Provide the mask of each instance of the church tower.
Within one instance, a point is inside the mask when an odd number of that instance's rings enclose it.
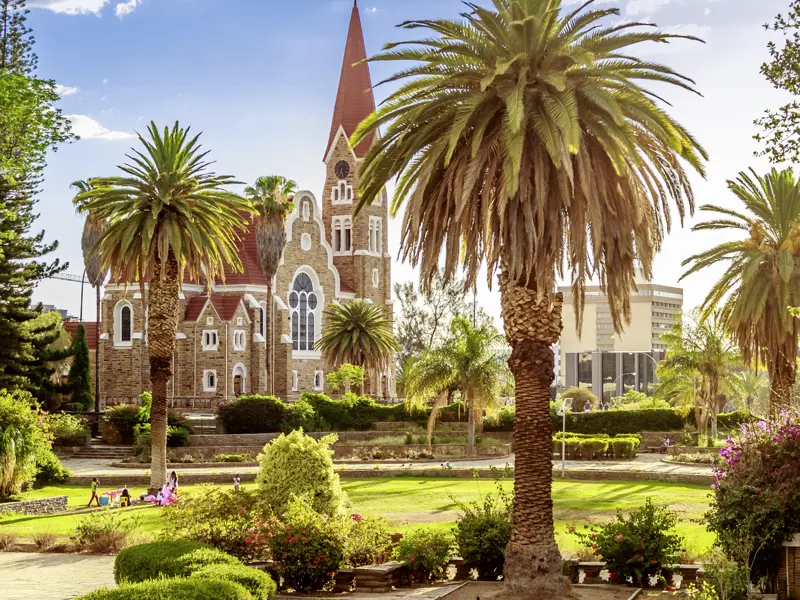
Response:
[[[330,134],[324,160],[326,167],[326,179],[321,200],[324,225],[334,254],[333,261],[341,277],[342,287],[353,291],[356,298],[367,299],[379,305],[391,304],[390,255],[388,251],[388,198],[385,193],[370,206],[365,206],[356,218],[352,215],[358,202],[358,170],[375,137],[366,139],[353,149],[348,141],[360,123],[374,112],[376,108],[368,64],[362,62],[367,56],[359,11],[356,0],[352,11]]]

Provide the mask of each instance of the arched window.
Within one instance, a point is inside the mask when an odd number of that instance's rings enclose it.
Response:
[[[131,346],[133,337],[133,306],[126,300],[122,300],[116,304],[114,311],[114,342],[115,346]]]
[[[291,319],[293,351],[313,351],[316,338],[316,313],[319,303],[317,295],[314,289],[314,284],[307,273],[299,273],[296,278],[289,296],[289,305],[291,312]]]
[[[266,303],[261,301],[260,306],[260,314],[259,327],[259,331],[262,337],[266,338]]]

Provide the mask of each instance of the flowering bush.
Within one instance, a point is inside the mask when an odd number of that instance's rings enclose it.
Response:
[[[256,503],[255,496],[243,490],[236,492],[230,489],[212,485],[203,485],[197,490],[181,495],[181,503],[163,508],[164,528],[163,539],[185,539],[203,543],[223,551],[245,561],[264,557],[265,551],[263,546],[249,542],[250,533],[254,520],[253,510]]]
[[[740,563],[755,567],[755,575],[769,575],[768,567],[782,543],[800,530],[800,412],[781,412],[774,422],[762,421],[742,424],[737,440],[729,439],[721,452],[722,464],[715,472],[715,481],[712,487],[714,494],[710,510],[705,516],[708,529],[716,534],[719,543],[728,554]]]
[[[391,555],[392,537],[388,519],[364,517],[358,514],[352,514],[346,532],[344,565],[348,567],[356,567],[383,563]]]
[[[286,585],[298,591],[315,591],[323,588],[329,584],[344,561],[346,530],[347,526],[345,518],[316,513],[307,497],[290,499],[286,513],[279,520],[275,518],[257,523],[251,533],[251,543],[270,545],[272,552],[272,558],[276,561],[278,573]]]
[[[449,562],[453,555],[453,539],[450,533],[431,529],[420,528],[406,535],[400,542],[394,552],[394,558],[404,563],[409,569],[413,577],[418,580],[428,581],[443,578]]]
[[[682,544],[682,538],[673,532],[677,519],[676,514],[666,508],[654,505],[649,497],[644,506],[625,517],[619,510],[615,522],[604,524],[584,525],[582,531],[573,526],[568,526],[568,532],[577,537],[581,544],[591,549],[606,561],[608,569],[618,581],[625,581],[630,575],[635,583],[647,584],[647,576],[659,573],[662,566],[675,563]]]

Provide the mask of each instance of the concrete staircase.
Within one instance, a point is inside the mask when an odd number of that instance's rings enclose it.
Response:
[[[131,446],[111,446],[100,443],[93,440],[89,446],[82,447],[56,448],[56,453],[62,458],[79,459],[100,460],[112,462],[121,461],[133,455]]]

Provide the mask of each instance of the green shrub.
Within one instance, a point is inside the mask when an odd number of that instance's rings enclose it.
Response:
[[[190,492],[181,494],[181,503],[163,508],[164,526],[162,535],[175,539],[184,539],[202,543],[237,557],[245,561],[261,558],[261,548],[247,543],[250,536],[249,531],[253,524],[253,511],[256,504],[255,495],[243,490],[236,492],[229,488],[206,484]]]
[[[130,536],[140,525],[138,515],[132,517],[124,512],[106,508],[100,511],[94,512],[80,521],[71,537],[72,541],[79,549],[88,550],[93,553],[112,554],[120,551],[127,543]]]
[[[115,559],[114,570],[115,581],[119,584],[140,582],[161,577],[185,577],[208,565],[241,565],[240,561],[234,557],[204,544],[188,540],[166,540],[128,547],[120,552]]]
[[[747,409],[744,409],[729,413],[722,413],[717,415],[717,424],[720,429],[731,430],[736,430],[746,423],[753,423],[759,420],[759,418]]]
[[[663,409],[659,410],[621,410],[597,411],[586,414],[572,414],[567,416],[567,430],[571,432],[591,434],[603,433],[611,435],[627,433],[639,433],[643,431],[678,431],[683,429],[684,422],[674,409]],[[562,428],[561,416],[553,420],[553,427],[556,432]]]
[[[118,405],[107,410],[103,418],[116,429],[120,436],[123,444],[131,444],[134,440],[134,427],[140,423],[139,410],[137,407],[129,405]]]
[[[64,468],[60,460],[54,453],[49,445],[45,444],[36,449],[35,462],[36,473],[35,482],[36,487],[43,487],[48,485],[65,483],[72,473],[68,469]]]
[[[344,558],[346,531],[346,526],[342,517],[330,517],[316,511],[306,497],[295,497],[289,502],[286,512],[281,516],[280,521],[272,520],[268,535],[273,557],[277,564],[277,570],[285,585],[299,591],[316,591],[327,585],[331,580],[332,576],[342,565]]]
[[[496,415],[488,416],[484,419],[484,431],[490,432],[495,431],[511,432],[514,430],[515,416],[515,407],[511,406],[504,406]]]
[[[610,441],[611,449],[613,458],[619,459],[624,458],[626,459],[635,458],[636,453],[640,442],[634,438],[615,438]]]
[[[391,554],[392,536],[389,521],[383,518],[362,517],[354,513],[351,517],[350,525],[346,532],[343,564],[347,567],[355,567],[378,564],[385,562]]]
[[[633,577],[634,584],[646,583],[646,576],[660,573],[662,566],[676,563],[683,539],[673,532],[677,521],[677,514],[665,508],[654,505],[651,498],[647,498],[644,506],[632,512],[627,517],[619,510],[615,522],[603,525],[599,524],[585,525],[580,531],[574,526],[568,527],[568,532],[576,536],[582,545],[591,549],[605,560],[608,569],[618,575],[622,582],[629,576]]]
[[[151,427],[149,423],[136,425],[134,429],[135,434],[134,449],[134,454],[140,457],[149,458],[151,446]],[[167,447],[174,448],[184,447],[188,446],[190,433],[185,427],[168,426],[167,435]]]
[[[220,462],[233,463],[248,462],[252,460],[252,457],[248,454],[216,454],[213,461]]]
[[[276,397],[255,395],[241,397],[235,401],[223,406],[219,412],[219,416],[227,433],[232,434],[274,433],[282,431],[289,411],[288,406]]]
[[[30,394],[23,392],[7,392],[3,390],[0,393],[0,501],[21,491],[22,485],[33,480],[36,475],[40,459],[49,459],[46,453],[53,454],[49,451],[50,442],[40,420],[40,413],[33,406],[35,405]]]
[[[253,596],[242,586],[237,583],[220,579],[210,579],[201,577],[195,578],[162,579],[121,586],[115,589],[99,589],[82,596],[77,600],[252,600]]]
[[[53,444],[56,446],[85,446],[89,444],[91,437],[89,428],[84,420],[76,416],[64,413],[59,413],[55,414],[49,414],[45,419],[47,429],[53,437]]]
[[[293,403],[289,406],[282,430],[285,433],[298,429],[302,429],[305,431],[322,431],[320,423],[321,421],[313,406],[302,397],[301,399]]]
[[[453,537],[449,532],[439,531],[432,528],[419,528],[406,535],[394,550],[394,558],[406,565],[414,578],[426,582],[443,578],[447,567],[453,555]]]
[[[599,401],[598,397],[588,388],[578,387],[570,387],[564,391],[561,395],[562,398],[572,398],[572,411],[578,413],[583,413],[585,409],[585,402],[589,402],[592,410],[597,408]]]
[[[648,399],[647,394],[630,389],[626,391],[618,400],[621,404],[638,404]]]
[[[503,574],[505,549],[510,539],[512,526],[511,518],[513,505],[513,495],[504,490],[501,479],[496,478],[497,494],[487,494],[482,500],[469,503],[457,502],[462,514],[456,523],[455,536],[457,551],[464,561],[464,566],[476,569],[480,580],[495,581]],[[456,501],[452,495],[451,500]]]
[[[232,582],[240,585],[250,592],[253,600],[272,600],[277,592],[277,586],[269,575],[257,569],[241,565],[210,565],[193,572],[192,579],[201,578],[209,580],[219,580]]]
[[[330,447],[338,438],[334,435],[328,435],[318,441],[298,430],[287,435],[283,434],[265,446],[263,454],[259,456],[260,467],[257,480],[264,501],[277,515],[286,510],[290,499],[294,496],[310,495],[313,500],[313,508],[318,512],[333,515],[340,513],[346,497],[340,488],[339,476],[334,470],[332,458],[333,452]]]

